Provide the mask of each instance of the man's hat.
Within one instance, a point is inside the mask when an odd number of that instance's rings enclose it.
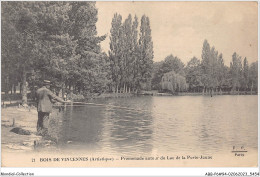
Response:
[[[44,84],[46,85],[50,85],[51,82],[48,80],[44,80]]]

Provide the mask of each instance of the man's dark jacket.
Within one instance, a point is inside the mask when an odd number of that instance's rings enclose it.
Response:
[[[64,102],[64,101],[53,93],[47,88],[44,85],[43,87],[39,89],[36,91],[37,103],[38,104],[37,107],[37,111],[40,112],[45,112],[50,113],[52,110],[52,104],[51,100],[53,99],[58,101],[60,102]]]

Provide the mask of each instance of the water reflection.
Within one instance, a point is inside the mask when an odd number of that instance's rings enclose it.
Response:
[[[65,110],[58,113],[59,119],[59,125],[55,128],[60,130],[59,131],[57,136],[58,138],[58,144],[60,148],[67,149],[73,149],[92,150],[99,147],[99,143],[103,129],[103,118],[101,115],[102,108],[89,106],[77,105],[72,106],[68,105]]]
[[[142,97],[118,98],[103,100],[95,100],[96,103],[102,103],[104,106],[86,105],[81,105],[69,106],[63,111],[56,114],[60,116],[59,121],[52,121],[55,126],[52,134],[56,134],[59,140],[59,144],[62,149],[79,149],[87,151],[100,152],[109,154],[132,155],[137,155],[165,153],[178,153],[180,152],[209,154],[213,152],[230,151],[233,146],[245,146],[249,148],[257,149],[257,96],[217,96],[213,97],[193,96],[183,96],[179,97]]]
[[[107,127],[107,140],[106,145],[110,145],[110,151],[113,150],[118,153],[127,155],[148,153],[152,150],[152,146],[151,141],[153,133],[153,126],[152,128],[153,121],[152,117],[150,113],[138,111],[134,109],[129,110],[121,109],[115,109],[107,107],[106,111],[106,120],[105,127]],[[151,102],[146,104],[143,108],[150,107]]]

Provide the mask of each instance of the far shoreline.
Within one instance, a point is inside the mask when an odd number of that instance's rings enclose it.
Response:
[[[138,96],[211,96],[209,92],[208,93],[198,92],[177,92],[173,93],[167,92],[160,92],[157,90],[153,90],[151,91],[142,91],[138,93],[105,93],[99,94],[97,93],[90,96],[85,96],[84,98],[80,99],[73,99],[73,102],[81,101],[83,102],[87,102],[91,100],[107,99],[112,98],[124,98]],[[8,106],[17,106],[21,105],[22,101],[21,100],[21,95],[17,93],[15,94],[3,94],[2,92],[1,97],[1,106],[2,108]],[[258,95],[258,92],[254,91],[253,92],[247,91],[235,91],[233,92],[213,92],[212,94],[213,98],[214,96],[229,95]],[[32,99],[28,97],[28,105],[35,105],[36,102]]]

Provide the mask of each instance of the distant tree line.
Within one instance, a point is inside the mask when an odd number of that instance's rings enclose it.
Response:
[[[167,82],[165,80],[171,72],[185,77],[186,84],[183,82],[182,88],[184,88],[185,84],[189,85],[186,88],[178,91],[200,92],[221,91],[257,91],[258,85],[258,70],[257,68],[258,64],[256,61],[249,66],[247,58],[242,59],[235,51],[232,56],[232,60],[230,63],[230,67],[224,65],[223,55],[216,50],[215,47],[210,47],[210,45],[206,39],[203,44],[202,51],[201,60],[193,56],[186,66],[182,63],[180,59],[171,55],[166,57],[164,61],[159,62],[155,62],[153,66],[153,71],[152,88],[158,90],[165,90],[173,91],[171,86],[166,87],[170,80],[172,81],[172,85],[178,85],[177,80],[174,83],[170,78]]]

